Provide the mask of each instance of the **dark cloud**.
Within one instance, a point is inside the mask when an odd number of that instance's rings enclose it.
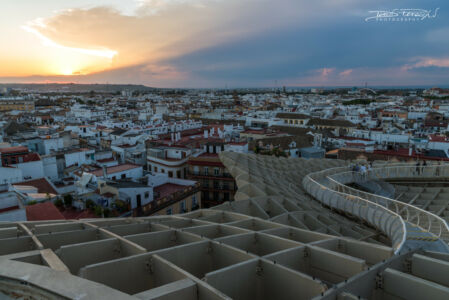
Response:
[[[449,57],[449,46],[446,35],[449,31],[449,4],[442,0],[419,1],[415,0],[384,1],[329,0],[323,1],[288,0],[271,1],[265,0],[251,0],[207,1],[203,0],[170,5],[154,15],[151,6],[143,7],[137,16],[125,16],[110,8],[96,8],[88,10],[74,10],[62,13],[46,21],[47,27],[40,32],[65,45],[77,47],[93,45],[117,49],[119,53],[113,65],[114,69],[94,74],[72,77],[79,81],[141,83],[156,86],[201,86],[248,85],[257,86],[272,85],[274,81],[302,84],[344,84],[353,81],[362,82],[366,80],[382,83],[406,84],[420,80],[437,84],[449,81],[449,74],[443,71],[421,66],[414,68],[403,68],[416,62],[416,58],[426,58],[443,60]],[[401,8],[417,8],[434,9],[440,7],[437,18],[416,22],[364,22],[369,10]],[[334,70],[323,77],[323,70]]]

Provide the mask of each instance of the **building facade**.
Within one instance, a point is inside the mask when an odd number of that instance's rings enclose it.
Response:
[[[192,152],[190,149],[178,147],[155,147],[157,148],[152,148],[148,151],[147,160],[147,165],[148,171],[151,171],[153,173],[160,173],[167,174],[171,178],[187,178],[187,163],[188,159]]]
[[[210,207],[228,201],[233,201],[237,186],[234,179],[230,174],[219,158],[218,153],[213,153],[207,152],[197,157],[191,157],[188,162],[188,179],[199,181],[201,184],[201,188],[202,202],[204,207]]]
[[[184,186],[170,183],[167,183],[154,188],[155,198],[153,202],[143,208],[144,215],[162,215],[181,214],[202,208],[201,187],[199,183]]]
[[[21,98],[1,98],[0,101],[0,111],[7,111],[16,110],[25,111],[29,112],[34,110],[35,109],[35,105],[33,100],[29,100]]]

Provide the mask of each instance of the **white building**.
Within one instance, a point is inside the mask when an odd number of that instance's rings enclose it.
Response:
[[[107,167],[103,167],[103,168],[88,172],[89,173],[94,175],[93,182],[97,182],[96,178],[102,178],[106,177],[106,178],[111,180],[128,179],[136,180],[143,177],[143,166],[137,165],[126,163],[128,164],[123,164],[115,166]],[[104,171],[107,171],[105,176]]]
[[[17,193],[13,192],[0,193],[0,222],[6,221],[10,222],[21,221],[27,221],[26,213],[26,209]],[[17,232],[15,235],[10,237],[17,237]]]
[[[187,162],[189,158],[193,151],[187,148],[175,147],[167,147],[162,147],[154,148],[150,149],[147,158],[147,169],[153,173],[160,173],[167,174],[168,177],[173,178],[187,178]]]
[[[81,148],[79,149],[75,149],[71,151],[68,153],[64,154],[65,162],[65,166],[67,167],[75,165],[79,166],[85,164],[90,164],[94,162],[95,158],[95,150],[93,150],[85,148]]]

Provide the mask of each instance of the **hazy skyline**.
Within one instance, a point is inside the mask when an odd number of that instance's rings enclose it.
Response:
[[[250,86],[259,87],[278,85],[295,86],[316,86],[361,85],[367,82],[371,85],[443,85],[449,83],[449,4],[445,1],[387,1],[325,0],[321,1],[287,0],[268,1],[264,0],[85,0],[72,1],[48,0],[34,1],[23,0],[3,2],[0,17],[2,46],[0,50],[0,82],[132,83],[158,87],[234,87]],[[414,22],[365,22],[371,10],[390,10],[395,8],[439,10],[436,17]]]

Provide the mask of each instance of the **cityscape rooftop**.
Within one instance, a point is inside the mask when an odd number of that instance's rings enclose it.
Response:
[[[0,299],[49,299],[269,300],[312,299],[335,300],[449,300],[449,78],[448,37],[449,1],[411,1],[203,0],[62,1],[50,0],[4,1],[0,14],[0,173]]]

